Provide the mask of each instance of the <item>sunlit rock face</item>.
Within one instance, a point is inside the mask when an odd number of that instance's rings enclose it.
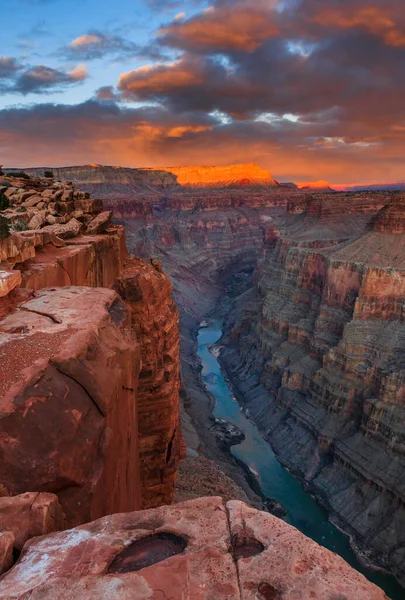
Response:
[[[278,187],[278,183],[273,179],[270,172],[263,169],[252,163],[248,164],[239,164],[221,167],[213,166],[168,167],[161,170],[172,173],[177,177],[178,182],[181,186],[192,187],[216,187],[223,186],[227,187],[238,186],[253,186],[258,185]]]
[[[112,214],[103,210],[102,202],[76,190],[70,182],[10,177],[2,179],[11,205],[0,213],[9,221],[10,235],[0,239],[0,495],[11,498],[27,493],[43,492],[56,494],[64,514],[64,527],[73,526],[107,514],[171,502],[173,498],[176,467],[180,454],[181,440],[178,405],[179,369],[178,347],[179,343],[178,314],[172,299],[170,281],[158,265],[129,259],[123,227],[110,224]],[[25,218],[25,230],[18,232],[14,225],[17,219]],[[30,224],[42,212],[45,218]]]
[[[354,536],[357,545],[404,580],[405,543],[401,536],[405,515],[403,481],[405,470],[403,455],[405,422],[403,412],[404,383],[402,354],[405,343],[403,320],[405,258],[400,230],[402,214],[396,207],[403,198],[385,193],[325,193],[279,192],[261,194],[261,203],[257,203],[255,194],[245,194],[245,203],[233,200],[243,198],[243,192],[229,193],[227,205],[222,194],[202,194],[195,190],[184,195],[183,202],[180,194],[154,204],[139,198],[117,205],[121,223],[125,223],[131,250],[141,256],[153,254],[161,258],[172,280],[181,315],[183,368],[187,380],[195,327],[226,293],[233,299],[226,324],[221,361],[240,398],[271,443],[282,461],[310,483],[340,525]]]
[[[313,542],[295,529],[275,517],[252,508],[239,501],[223,502],[219,497],[202,498],[171,507],[110,516],[68,531],[33,540],[26,545],[19,561],[0,581],[0,598],[11,600],[27,598],[49,600],[60,597],[88,599],[103,598],[117,598],[137,600],[165,598],[175,600],[181,596],[184,600],[251,600],[259,598],[266,600],[304,598],[327,600],[342,598],[349,600],[387,600],[384,593],[347,565],[344,560]]]

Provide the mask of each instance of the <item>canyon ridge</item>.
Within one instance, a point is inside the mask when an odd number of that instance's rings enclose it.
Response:
[[[258,482],[230,453],[229,428],[213,419],[214,400],[202,379],[197,334],[218,313],[224,322],[217,357],[235,398],[280,460],[327,511],[331,520],[350,537],[353,548],[365,562],[392,574],[405,587],[405,412],[405,323],[405,194],[389,191],[333,192],[326,181],[281,184],[262,168],[250,164],[227,167],[183,167],[152,169],[129,169],[94,165],[53,169],[6,169],[0,180],[0,561],[0,598],[178,598],[179,588],[187,599],[379,600],[389,597],[335,554],[323,548],[270,512],[282,515],[283,508],[263,497]]]

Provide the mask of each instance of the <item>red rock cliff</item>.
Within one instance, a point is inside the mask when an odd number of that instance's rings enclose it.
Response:
[[[76,525],[104,515],[172,501],[176,467],[180,451],[178,404],[179,369],[178,358],[178,315],[172,300],[169,280],[159,269],[128,257],[123,227],[110,225],[111,213],[101,212],[102,204],[73,189],[72,185],[33,179],[4,178],[0,182],[10,201],[10,207],[2,213],[11,226],[11,235],[0,240],[0,481],[2,493],[12,498],[26,492],[50,492],[56,494],[65,513],[67,526]],[[17,232],[12,228],[21,214],[28,230]],[[128,304],[112,288],[116,285]]]

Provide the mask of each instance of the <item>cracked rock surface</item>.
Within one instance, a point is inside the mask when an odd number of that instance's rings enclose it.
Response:
[[[0,481],[11,496],[29,491],[51,492],[57,494],[69,527],[117,511],[136,510],[140,505],[136,400],[135,393],[140,365],[140,350],[130,323],[130,310],[113,290],[81,287],[65,287],[37,291],[31,300],[23,303],[0,322],[0,394],[1,425],[0,448]]]
[[[109,516],[71,530],[34,539],[27,543],[18,563],[0,580],[0,598],[38,600],[116,598],[123,600],[297,600],[385,600],[384,593],[351,568],[342,558],[319,546],[292,527],[275,517],[252,508],[239,501],[231,501],[225,504],[221,498],[210,497],[150,510]]]

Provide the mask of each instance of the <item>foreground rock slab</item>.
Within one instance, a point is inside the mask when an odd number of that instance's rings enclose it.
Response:
[[[130,311],[113,290],[99,288],[68,287],[50,288],[36,292],[31,300],[23,303],[0,322],[0,408],[1,424],[0,447],[0,481],[11,497],[26,492],[51,492],[57,494],[66,517],[67,526],[71,527],[111,513],[135,510],[140,507],[136,390],[141,361],[139,347],[130,323]]]
[[[199,498],[182,504],[126,514],[112,515],[78,528],[32,540],[26,544],[19,561],[0,581],[0,599],[61,600],[117,599],[131,600],[252,600],[386,600],[385,594],[346,564],[343,559],[321,547],[290,526],[274,517],[256,510],[239,501],[223,502],[221,498]]]

